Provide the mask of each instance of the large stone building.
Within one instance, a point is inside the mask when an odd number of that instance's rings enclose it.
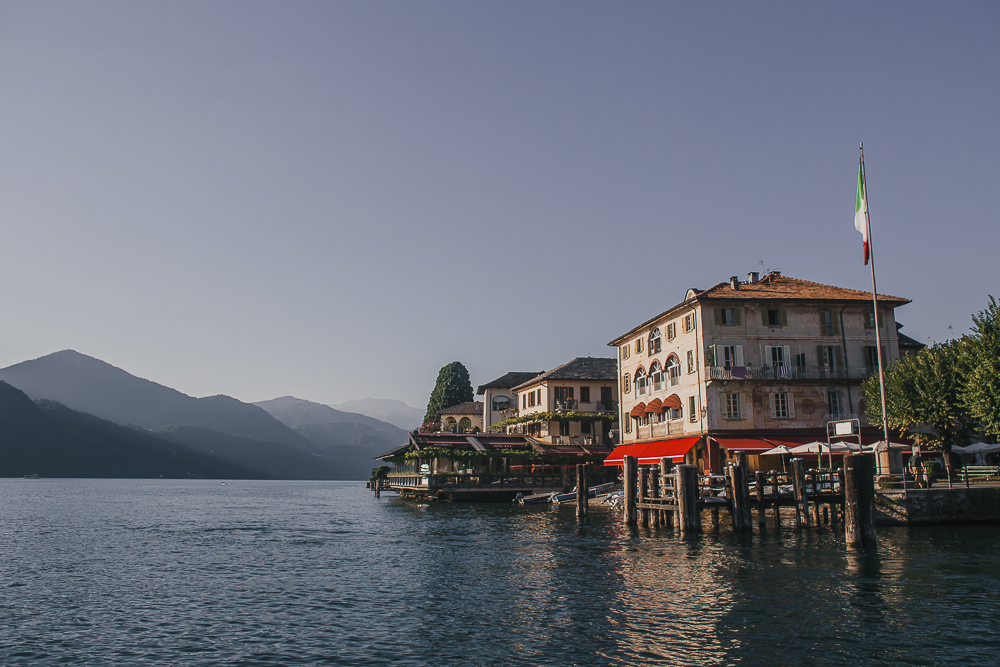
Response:
[[[618,350],[621,444],[660,444],[645,448],[651,459],[662,454],[718,472],[728,449],[758,452],[771,447],[774,439],[795,443],[825,438],[827,421],[863,417],[861,382],[878,366],[872,294],[806,281],[771,272],[761,279],[753,272],[744,283],[734,277],[707,290],[688,289],[683,301],[608,343]],[[900,297],[879,296],[879,324],[884,363],[900,355],[894,309],[910,302]]]

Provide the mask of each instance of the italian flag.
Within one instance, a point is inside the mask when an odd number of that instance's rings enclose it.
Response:
[[[866,187],[865,185],[863,167],[859,158],[859,165],[856,204],[855,227],[863,236],[864,252],[864,257],[865,265],[868,265],[869,255],[869,244],[867,219]]]

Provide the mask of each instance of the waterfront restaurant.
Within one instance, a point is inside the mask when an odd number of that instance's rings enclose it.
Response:
[[[591,485],[615,479],[618,472],[605,469],[601,464],[613,449],[609,446],[553,445],[536,441],[523,435],[489,434],[408,433],[408,443],[375,457],[389,465],[388,487],[404,497],[441,500],[483,500],[510,501],[519,493],[526,495],[567,490],[575,484],[575,465],[588,464]]]

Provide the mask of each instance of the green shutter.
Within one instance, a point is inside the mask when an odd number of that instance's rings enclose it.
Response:
[[[840,318],[836,314],[831,311],[831,319],[833,335],[840,335]]]
[[[842,370],[844,367],[844,351],[842,346],[836,346],[836,354],[835,352],[837,368]]]
[[[761,309],[761,315],[762,325],[767,328],[768,324],[768,309],[765,307]]]
[[[821,370],[824,366],[825,362],[824,355],[825,350],[823,345],[817,345],[817,365]]]
[[[741,313],[743,309],[742,307],[733,307],[733,321],[734,325],[741,325]]]
[[[784,308],[780,308],[780,320],[781,326],[787,326],[787,310]]]

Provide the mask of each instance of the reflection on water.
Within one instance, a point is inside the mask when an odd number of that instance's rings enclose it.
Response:
[[[410,503],[385,496],[377,501],[356,483],[93,480],[0,480],[0,664],[229,664],[598,665],[997,664],[1000,644],[993,630],[1000,619],[1000,530],[992,526],[882,530],[878,553],[849,553],[838,530],[739,536],[726,529],[686,539],[664,530],[628,530],[611,514],[596,510],[582,526],[569,508]]]

